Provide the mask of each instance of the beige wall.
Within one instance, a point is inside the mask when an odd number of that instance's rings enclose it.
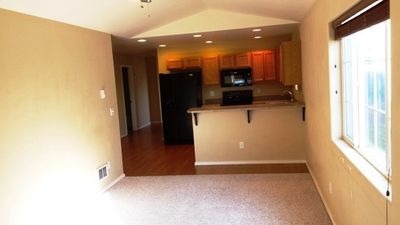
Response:
[[[76,213],[86,205],[88,198],[123,174],[117,115],[109,116],[109,107],[117,109],[116,91],[114,78],[110,35],[73,26],[7,11],[0,9],[0,125],[0,200],[0,224],[63,224],[75,218]],[[112,162],[110,176],[102,182],[97,181],[97,168],[108,161]],[[106,99],[100,99],[99,90],[104,89],[107,95]]]
[[[148,89],[146,65],[146,60],[145,56],[139,56],[115,53],[113,54],[115,69],[115,76],[117,93],[119,113],[120,123],[120,130],[121,136],[125,136],[127,134],[125,109],[122,79],[121,69],[123,65],[129,68],[130,72],[129,77],[131,102],[132,100],[131,110],[133,117],[133,129],[139,129],[150,124],[149,94]]]
[[[216,162],[220,163],[228,161],[243,162],[259,161],[274,162],[297,162],[305,159],[306,151],[305,123],[302,120],[302,108],[295,106],[286,106],[284,107],[278,107],[259,109],[251,112],[251,124],[247,123],[247,114],[245,110],[229,110],[206,112],[199,113],[198,118],[198,126],[193,124],[194,131],[196,163]],[[244,149],[239,149],[239,142],[244,142]]]
[[[307,160],[327,205],[337,225],[376,225],[385,224],[385,202],[381,193],[384,189],[378,191],[349,160],[331,140],[338,135],[330,130],[340,129],[338,120],[335,115],[338,105],[338,97],[335,97],[334,90],[330,87],[340,88],[336,77],[337,73],[334,69],[334,64],[338,63],[337,58],[338,54],[336,42],[331,40],[329,23],[339,15],[354,4],[357,0],[342,0],[338,1],[318,0],[315,4],[302,23],[300,29],[302,45],[303,79],[304,98],[307,103],[307,132],[309,148]],[[399,107],[400,85],[400,72],[398,63],[400,55],[399,51],[400,33],[400,17],[397,13],[400,9],[400,2],[391,0],[392,32],[392,91],[392,137],[393,201],[389,207],[390,224],[400,224],[399,210],[400,206],[400,199],[398,193],[400,189],[399,175],[400,171],[400,147],[399,138],[400,123],[399,119],[400,111]]]

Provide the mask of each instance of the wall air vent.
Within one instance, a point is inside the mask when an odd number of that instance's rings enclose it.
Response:
[[[109,162],[105,164],[99,168],[98,169],[98,179],[101,180],[105,179],[108,176],[109,172]]]

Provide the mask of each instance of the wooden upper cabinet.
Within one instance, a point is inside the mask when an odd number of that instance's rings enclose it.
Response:
[[[183,69],[183,63],[182,59],[168,59],[167,62],[167,69],[170,70],[176,70]]]
[[[258,51],[256,52],[252,52],[252,70],[253,80],[254,82],[259,81],[263,81],[265,76],[264,56],[264,52],[262,51]]]
[[[218,57],[216,56],[214,57],[203,57],[202,75],[202,79],[203,85],[216,85],[220,83],[219,66]]]
[[[265,80],[275,80],[277,79],[276,66],[276,56],[275,51],[265,51],[264,53],[264,57],[265,73]]]
[[[219,58],[219,63],[220,69],[224,69],[241,68],[247,68],[252,66],[252,62],[251,53],[240,53],[240,54],[220,55]]]
[[[252,69],[253,81],[258,82],[256,81],[272,80],[276,80],[276,66],[275,51],[269,51],[258,51],[252,52]]]
[[[241,53],[243,54],[239,54],[235,55],[235,59],[236,67],[243,68],[243,67],[246,68],[253,66],[252,65],[251,61],[252,63],[251,54],[249,53]]]
[[[280,44],[279,55],[279,70],[280,80],[282,84],[286,86],[290,85],[301,84],[302,78],[301,55],[301,43],[298,41],[287,41]]]
[[[219,65],[220,69],[230,69],[235,67],[235,56],[233,55],[221,55],[217,58],[219,58]]]
[[[183,67],[186,69],[197,68],[201,68],[202,66],[202,61],[200,57],[186,57],[184,58],[183,59]]]

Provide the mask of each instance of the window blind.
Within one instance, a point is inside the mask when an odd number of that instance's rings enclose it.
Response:
[[[356,32],[367,28],[390,18],[390,0],[362,0],[357,4],[341,15],[335,20],[331,23],[335,32],[335,39],[339,39],[347,36]],[[364,10],[374,4],[377,4],[372,7],[366,10]]]

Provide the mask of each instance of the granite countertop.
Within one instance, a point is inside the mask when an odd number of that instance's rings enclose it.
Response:
[[[259,100],[257,101],[253,101],[253,104],[245,105],[220,106],[222,105],[219,104],[206,104],[201,107],[195,108],[191,108],[186,112],[190,113],[211,112],[229,110],[250,110],[269,109],[285,107],[305,107],[305,103],[297,101],[279,100]]]

